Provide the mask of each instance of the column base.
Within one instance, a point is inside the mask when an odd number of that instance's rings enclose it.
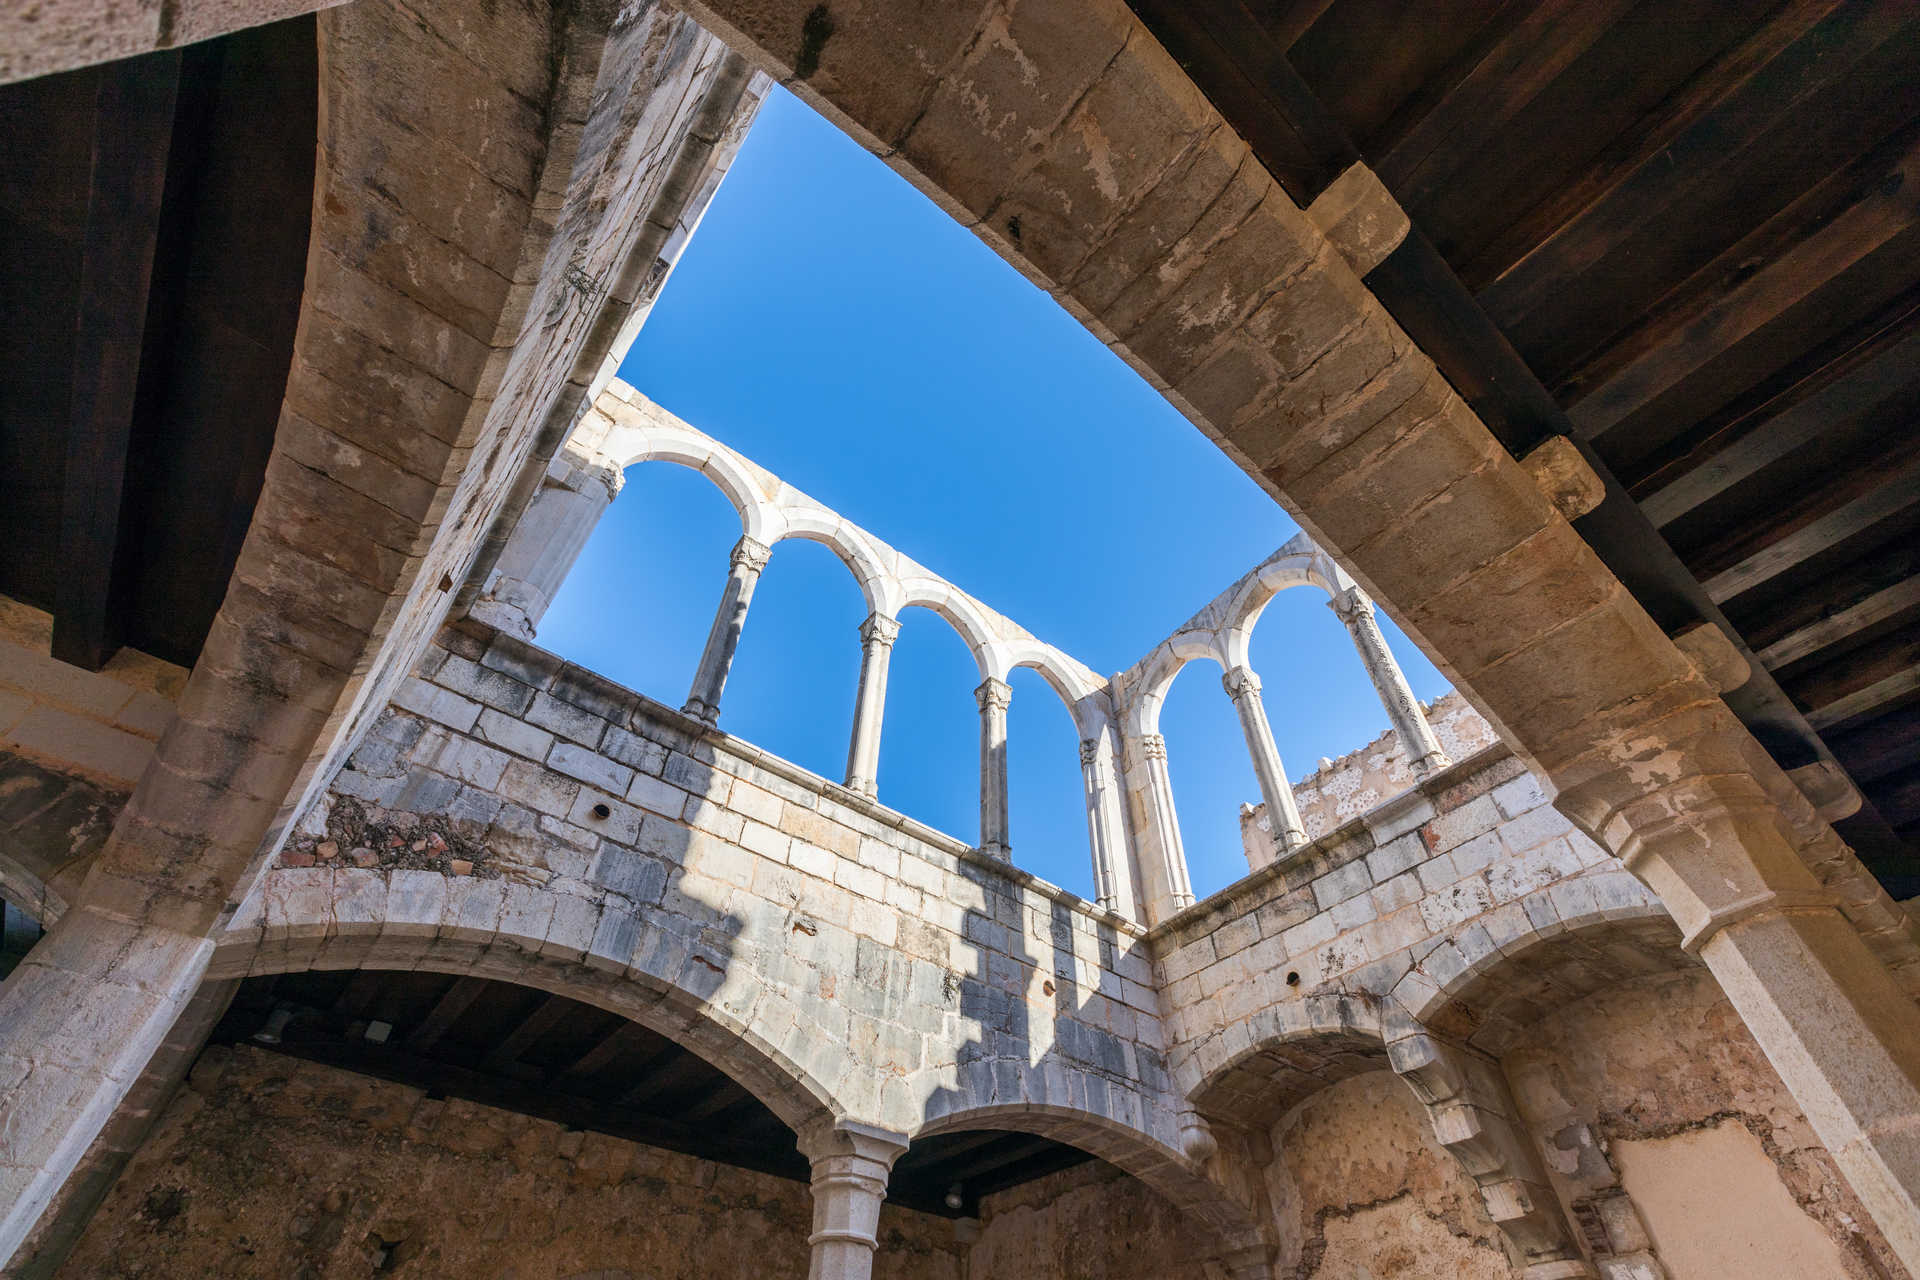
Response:
[[[997,842],[989,842],[978,846],[978,852],[1003,862],[1011,862],[1011,849],[1009,845]]]
[[[710,706],[697,699],[689,699],[681,708],[682,713],[709,725],[717,724],[718,709]]]

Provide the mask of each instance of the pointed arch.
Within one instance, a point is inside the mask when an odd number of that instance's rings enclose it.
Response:
[[[743,535],[770,546],[779,523],[779,514],[771,498],[772,479],[762,470],[698,432],[666,422],[627,420],[623,417],[614,419],[615,427],[602,448],[620,470],[649,461],[673,463],[701,473],[726,495],[741,519]]]

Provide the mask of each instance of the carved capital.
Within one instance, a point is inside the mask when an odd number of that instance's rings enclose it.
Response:
[[[1246,666],[1238,666],[1224,672],[1222,676],[1222,686],[1229,697],[1237,701],[1244,695],[1252,694],[1256,695],[1262,690],[1262,684],[1257,674]]]
[[[976,701],[983,714],[991,709],[1004,711],[1010,706],[1011,692],[1010,686],[997,678],[990,677],[974,690]]]
[[[1099,739],[1085,739],[1080,742],[1079,749],[1080,761],[1084,767],[1090,767],[1097,761],[1100,747]]]
[[[1333,594],[1328,601],[1329,607],[1346,623],[1351,626],[1363,619],[1372,621],[1375,603],[1357,586]]]
[[[1140,735],[1140,745],[1144,757],[1150,760],[1165,760],[1167,755],[1164,737],[1157,733]]]
[[[730,566],[735,569],[745,568],[757,574],[765,568],[771,554],[770,547],[748,536],[743,536],[733,547],[730,557]]]
[[[899,619],[884,614],[874,613],[865,620],[859,629],[863,642],[890,648],[897,638],[900,631]]]

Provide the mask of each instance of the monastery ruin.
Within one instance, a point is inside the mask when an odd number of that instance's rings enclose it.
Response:
[[[1920,924],[1920,514],[1920,8],[1896,2],[1395,4],[1392,0],[349,0],[44,0],[0,10],[0,385],[0,1262],[6,1276],[891,1280],[1912,1280],[1920,1275]],[[993,582],[951,583],[617,376],[625,355],[775,86],[798,95],[981,238],[1162,393],[1304,528],[1122,672],[1098,672],[991,608]],[[634,466],[688,467],[720,489],[740,523],[691,685],[636,693],[540,647],[542,616]],[[856,580],[867,610],[845,773],[822,778],[720,727],[761,571],[794,538],[826,545]],[[892,808],[880,767],[890,654],[903,626],[951,626],[977,664],[980,827],[956,837]],[[1309,772],[1278,753],[1250,637],[1276,594],[1318,594],[1378,697],[1380,738]],[[1239,814],[1246,874],[1196,896],[1159,718],[1170,684],[1194,661],[1234,710],[1260,795]],[[1031,875],[1007,804],[1010,677],[1029,668],[1059,700],[1079,742],[1091,900]],[[1457,689],[1422,705],[1380,634],[1384,610]]]

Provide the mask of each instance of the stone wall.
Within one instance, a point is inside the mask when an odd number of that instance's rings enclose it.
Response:
[[[1333,760],[1322,760],[1316,770],[1292,785],[1293,794],[1309,838],[1321,837],[1414,786],[1417,781],[1396,731],[1390,729],[1366,745]],[[1454,761],[1464,760],[1498,743],[1498,738],[1486,721],[1458,693],[1448,692],[1425,708],[1427,719],[1444,752]],[[1249,866],[1260,866],[1271,860],[1272,839],[1264,803],[1241,810],[1241,835]]]
[[[1110,1166],[1089,1163],[983,1199],[979,1235],[968,1254],[967,1280],[1154,1280],[1187,1275],[1212,1277],[1197,1260],[1209,1256],[1215,1243],[1165,1199]]]
[[[1404,1082],[1386,1070],[1349,1077],[1315,1094],[1272,1126],[1268,1142],[1275,1155],[1266,1167],[1266,1183],[1281,1244],[1275,1275],[1286,1277],[1371,1277],[1375,1280],[1505,1280],[1519,1275],[1470,1178],[1434,1138],[1432,1127]]]
[[[1598,1258],[1619,1257],[1622,1270],[1605,1272],[1609,1280],[1639,1280],[1631,1261],[1651,1250],[1672,1280],[1704,1280],[1729,1274],[1757,1280],[1868,1280],[1905,1275],[1727,998],[1705,970],[1695,969],[1604,989],[1543,1019],[1504,1059],[1517,1104],[1541,1147],[1553,1182]]]
[[[487,1277],[491,1280],[803,1279],[812,1209],[807,1186],[457,1100],[433,1101],[416,1089],[243,1046],[209,1049],[58,1275],[74,1280],[204,1277]],[[882,1212],[875,1280],[964,1280],[952,1223],[887,1205]]]

